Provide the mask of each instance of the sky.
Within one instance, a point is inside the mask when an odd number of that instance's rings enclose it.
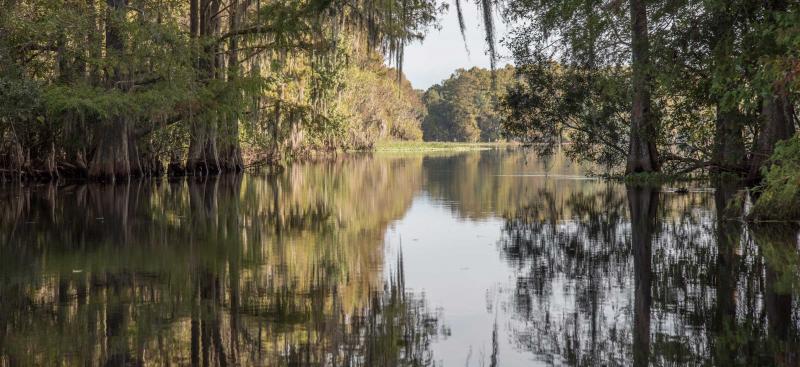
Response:
[[[415,89],[425,89],[446,79],[458,68],[468,68],[475,66],[489,68],[490,64],[486,49],[482,18],[474,1],[462,1],[466,30],[466,43],[470,52],[468,56],[459,28],[454,2],[450,4],[450,8],[444,16],[441,23],[442,29],[438,31],[432,30],[422,43],[417,42],[411,45],[405,46],[403,70]],[[497,20],[496,25],[496,39],[500,40],[506,32],[506,27]],[[498,52],[502,55],[510,54],[506,48],[498,44]],[[506,64],[507,60],[501,60],[497,66]]]

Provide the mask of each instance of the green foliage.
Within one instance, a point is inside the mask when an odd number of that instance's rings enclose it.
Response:
[[[647,65],[643,66],[644,82],[636,82],[631,77],[633,58],[630,2],[513,0],[506,3],[505,18],[515,25],[505,41],[511,51],[521,79],[503,103],[505,128],[511,137],[536,146],[541,152],[550,153],[557,144],[568,143],[565,149],[572,159],[603,164],[621,171],[628,155],[633,88],[634,81],[641,91],[646,89],[650,107],[648,113],[657,131],[647,133],[646,140],[655,143],[660,168],[669,173],[683,173],[702,169],[737,173],[758,172],[762,157],[769,155],[776,141],[787,137],[783,131],[793,131],[798,120],[792,111],[797,107],[800,33],[797,2],[767,2],[708,0],[693,2],[645,1],[647,24]],[[775,99],[786,108],[776,108]]]
[[[385,65],[382,56],[372,51],[366,52],[360,49],[354,37],[341,37],[337,45],[336,51],[310,59],[298,56],[272,61],[270,79],[262,88],[257,99],[260,109],[243,123],[243,140],[247,149],[257,152],[267,152],[279,145],[289,157],[308,154],[313,151],[327,151],[339,149],[369,149],[380,140],[421,140],[420,122],[426,111],[418,95],[402,74],[398,77],[398,71]]]
[[[624,175],[612,176],[608,178],[618,179],[626,184],[637,186],[659,186],[667,184],[679,184],[697,180],[697,178],[687,175],[681,175],[659,172],[641,172]]]
[[[434,152],[460,152],[493,149],[504,145],[507,143],[496,143],[492,142],[480,143],[446,142],[409,141],[392,141],[390,142],[383,142],[375,146],[375,151],[379,152],[394,153],[411,153]]]
[[[301,151],[368,146],[383,138],[420,139],[419,121],[424,109],[407,82],[398,84],[395,72],[384,66],[384,57],[401,62],[405,43],[423,38],[447,5],[437,0],[406,1],[400,0],[347,3],[318,0],[224,2],[220,0],[144,0],[131,3],[99,0],[81,1],[25,0],[8,3],[0,17],[0,155],[14,158],[0,163],[8,171],[22,175],[43,169],[49,178],[68,166],[93,176],[126,176],[142,160],[185,160],[192,171],[212,173],[218,170],[242,168],[240,141],[253,152],[247,156],[254,159],[295,155]],[[158,156],[140,156],[145,152],[159,151]],[[364,113],[370,109],[380,110],[375,116]],[[367,95],[358,82],[370,87]],[[196,4],[202,11],[191,13]],[[92,171],[90,165],[103,168]]]
[[[425,114],[425,108],[418,94],[404,76],[398,81],[397,70],[386,68],[380,59],[373,56],[358,65],[353,65],[346,70],[347,80],[339,101],[342,113],[347,116],[349,136],[345,138],[344,147],[362,149],[371,147],[375,142],[383,140],[422,140],[422,132],[420,124]]]
[[[4,125],[9,123],[13,120],[30,120],[34,111],[38,109],[38,107],[41,102],[41,91],[40,86],[36,82],[24,79],[6,70],[2,70],[2,66],[0,66],[0,124]]]
[[[468,70],[458,69],[449,79],[431,87],[422,95],[429,113],[423,122],[424,140],[429,141],[451,141],[474,142],[481,141],[485,142],[496,141],[501,138],[500,119],[497,110],[497,102],[505,93],[506,87],[510,85],[513,79],[514,68],[509,65],[504,68],[496,71],[493,76],[491,71],[475,67]]]
[[[754,205],[750,214],[751,218],[758,221],[769,220],[800,220],[800,136],[796,136],[789,140],[781,142],[777,145],[776,149],[764,171],[764,182],[760,190],[760,194]]]
[[[509,136],[531,146],[541,155],[552,155],[561,148],[568,157],[575,160],[587,160],[604,167],[618,167],[626,158],[629,119],[626,112],[630,107],[627,98],[629,73],[624,69],[608,69],[595,71],[548,63],[528,65],[518,68],[519,81],[510,87],[508,93],[502,101],[503,128]]]

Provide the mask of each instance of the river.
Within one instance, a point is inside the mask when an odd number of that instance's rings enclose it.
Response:
[[[798,294],[800,276],[797,227],[787,225],[753,226],[740,221],[746,198],[736,186],[693,183],[686,194],[671,187],[636,187],[588,177],[585,169],[558,156],[545,161],[521,149],[505,148],[462,152],[352,154],[328,161],[292,165],[282,173],[134,182],[124,185],[5,185],[0,191],[0,366],[110,365],[418,366],[645,365],[797,365],[800,361]]]

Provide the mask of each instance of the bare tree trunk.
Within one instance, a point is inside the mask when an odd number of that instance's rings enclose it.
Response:
[[[190,0],[189,10],[190,14],[189,16],[190,26],[190,37],[194,39],[198,37],[199,31],[199,19],[198,0]]]
[[[632,30],[632,87],[633,91],[632,102],[631,123],[629,148],[626,173],[649,172],[659,171],[659,166],[655,142],[656,136],[656,122],[651,110],[652,106],[650,92],[651,86],[648,31],[646,6],[644,0],[630,0],[630,7]]]
[[[718,172],[732,168],[744,167],[745,155],[745,147],[743,137],[743,116],[737,111],[725,111],[719,104],[717,107],[717,117],[715,125],[714,150],[713,149],[714,161],[719,165]]]
[[[217,146],[217,128],[219,117],[211,111],[205,111],[199,120],[195,117],[191,125],[190,143],[186,167],[187,173],[198,175],[212,175],[220,172],[219,157]],[[200,0],[199,7],[200,14],[199,19],[199,29],[201,42],[207,41],[219,33],[220,27],[219,13],[220,3],[216,0]],[[217,55],[218,47],[214,44],[205,44],[198,61],[198,75],[205,84],[218,76],[219,63]]]
[[[216,142],[217,140],[216,115],[203,121],[194,121],[192,124],[192,131],[186,167],[187,174],[200,175],[213,175],[220,172],[219,161],[219,156]]]
[[[744,168],[745,154],[745,147],[743,137],[744,116],[740,113],[737,106],[724,106],[722,102],[723,96],[719,93],[713,90],[709,92],[711,99],[716,105],[716,111],[715,132],[713,148],[713,160],[718,166],[716,170],[720,172],[734,168]],[[715,19],[712,37],[710,44],[712,55],[712,75],[726,75],[731,72],[732,55],[735,45],[734,21],[731,6],[725,2],[721,2],[711,11]]]
[[[242,153],[238,137],[238,118],[234,115],[228,118],[221,133],[219,138],[220,154],[219,160],[220,164],[220,170],[224,172],[240,172],[244,170],[244,166]]]
[[[91,29],[87,36],[89,60],[99,60],[101,56],[102,46],[102,40],[100,36],[100,31],[97,25],[97,11],[95,5],[95,0],[86,0],[87,5],[89,12],[88,22]],[[88,77],[90,84],[95,85],[100,84],[100,77],[99,68],[95,65],[90,65],[88,71]]]
[[[128,143],[127,141],[128,149],[129,175],[133,177],[137,177],[146,176],[148,173],[145,166],[141,159],[142,155],[138,146],[136,143],[136,140],[131,131],[128,131]]]
[[[244,168],[242,154],[239,142],[238,117],[237,113],[227,113],[221,127],[219,139],[220,156],[219,158],[221,171],[229,172],[241,172]],[[231,37],[229,41],[229,54],[227,75],[229,83],[239,78],[238,41],[237,37]],[[240,3],[239,0],[232,0],[230,6],[229,30],[234,31],[238,29],[241,17],[246,9],[247,1]]]
[[[115,179],[127,177],[130,173],[128,138],[127,124],[123,117],[116,117],[107,122],[100,127],[97,132],[99,136],[96,136],[96,150],[90,162],[88,173],[90,179],[106,181],[114,181]]]
[[[748,183],[756,183],[761,181],[761,169],[772,154],[776,145],[779,141],[791,138],[795,131],[795,118],[794,109],[785,86],[779,86],[768,96],[764,97],[762,102],[761,123],[757,138],[750,158],[749,171],[747,179]],[[787,11],[787,4],[786,0],[772,0],[764,3],[770,19],[774,21],[774,14]],[[779,49],[776,45],[772,45]]]
[[[128,120],[123,116],[113,116],[101,123],[95,134],[96,150],[91,160],[88,174],[91,179],[106,180],[112,181],[116,178],[128,177],[130,173]],[[121,57],[124,47],[123,37],[118,23],[124,21],[124,10],[127,4],[127,0],[107,0],[107,5],[109,9],[106,21],[106,50],[107,58],[112,58],[107,83],[109,88],[115,88],[117,81],[121,80],[121,71],[119,65],[115,65],[121,61],[112,59]]]
[[[780,91],[774,95],[765,98],[762,104],[761,121],[761,126],[750,158],[749,167],[748,181],[752,183],[760,181],[761,177],[761,169],[772,154],[776,145],[779,141],[787,139],[793,136],[795,132],[793,107],[785,91]]]

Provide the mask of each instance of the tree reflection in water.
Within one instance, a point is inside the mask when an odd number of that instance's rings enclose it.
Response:
[[[23,365],[152,365],[409,366],[433,365],[434,357],[502,366],[535,359],[546,364],[583,366],[606,365],[798,365],[799,280],[798,231],[794,226],[744,225],[735,184],[682,195],[657,187],[628,187],[612,182],[581,179],[580,169],[557,157],[547,165],[512,150],[500,150],[431,156],[370,157],[296,166],[279,175],[228,177],[205,181],[133,182],[129,185],[10,188],[0,189],[0,367]],[[423,237],[430,223],[448,223],[463,231],[455,251],[431,241],[406,246],[406,255],[418,260],[440,249],[448,262],[387,260],[388,229],[408,212],[417,215],[406,230]],[[451,288],[479,292],[491,306],[464,307],[450,320],[459,327],[445,343],[434,343],[450,333],[440,320],[449,310],[433,312],[424,296],[406,291],[404,271],[417,290],[431,289],[430,299],[448,299],[450,305],[476,297],[452,293]],[[497,253],[485,240],[501,231],[498,248],[502,259],[488,259]],[[476,327],[482,329],[478,338],[462,337]],[[498,290],[474,287],[476,278]],[[461,261],[476,268],[456,269]],[[508,276],[514,279],[506,293]]]
[[[383,277],[383,230],[409,206],[415,186],[381,202],[380,192],[418,179],[420,160],[392,161],[388,167],[368,160],[332,163],[325,178],[313,177],[319,170],[296,167],[280,177],[227,176],[217,179],[104,186],[97,185],[6,190],[0,214],[0,366],[35,365],[161,365],[376,366],[421,366],[434,364],[430,345],[440,331],[439,315],[429,310],[424,299],[405,291],[402,256],[389,276]],[[353,206],[354,199],[369,190],[378,190]],[[348,181],[346,174],[355,172],[360,181]],[[385,210],[374,216],[374,206]]]
[[[748,227],[741,223],[741,207],[730,203],[738,191],[735,186],[721,185],[713,192],[696,192],[683,196],[653,188],[606,184],[595,185],[595,190],[574,191],[557,199],[555,190],[541,189],[523,205],[505,216],[504,235],[500,242],[501,253],[517,274],[516,290],[510,304],[518,318],[512,333],[518,347],[532,352],[536,359],[548,363],[582,366],[599,365],[796,365],[799,361],[797,289],[798,281],[797,228],[769,226]]]

